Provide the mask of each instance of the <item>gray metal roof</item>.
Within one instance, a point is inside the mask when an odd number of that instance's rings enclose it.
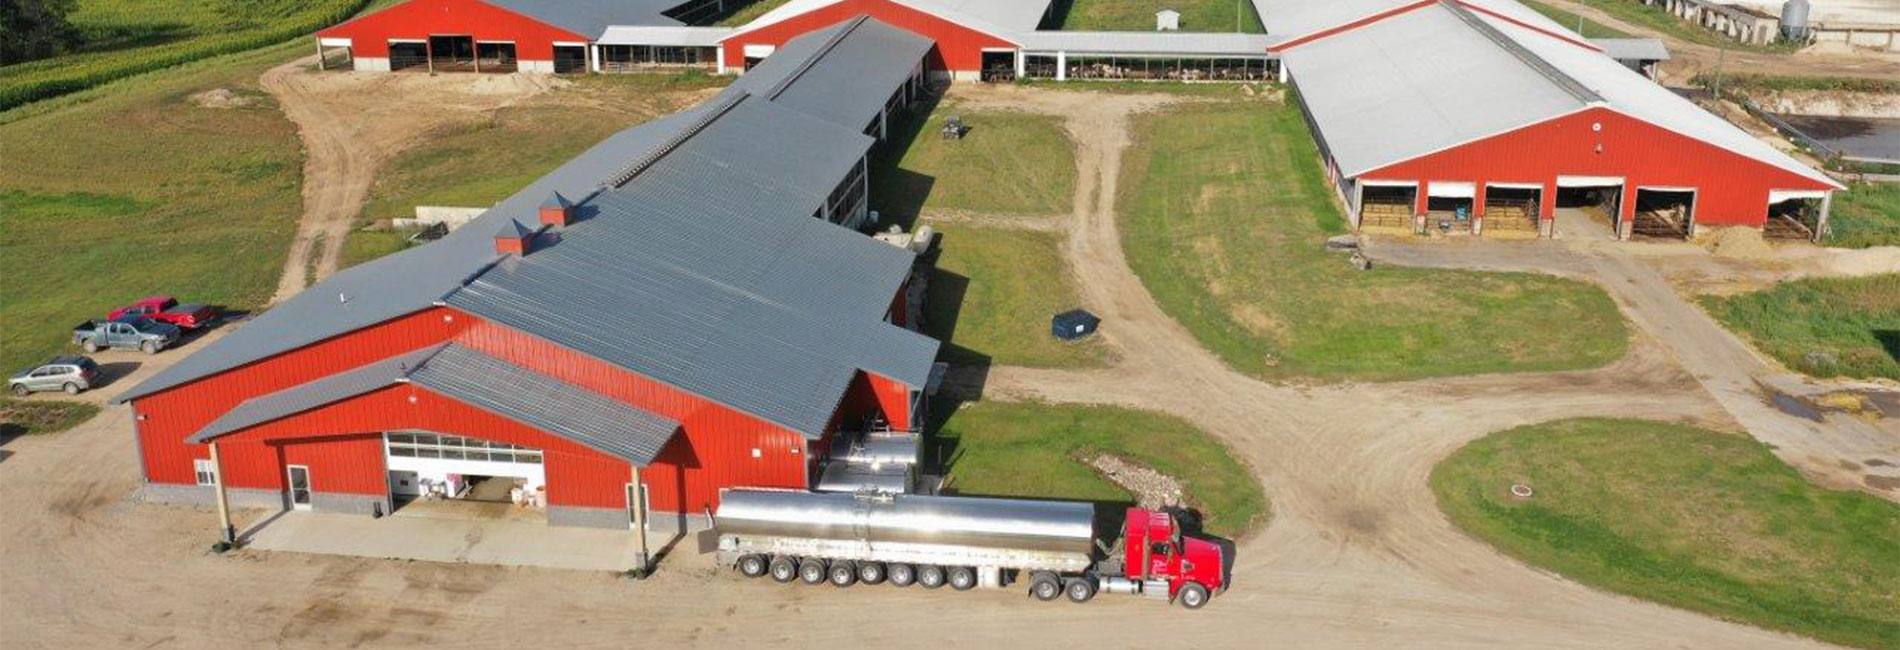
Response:
[[[427,347],[245,401],[237,407],[188,437],[187,442],[200,444],[222,436],[401,383],[407,382],[638,465],[650,464],[677,431],[681,423],[459,345],[447,344]]]
[[[571,384],[459,345],[449,345],[409,373],[409,382],[478,408],[567,439],[600,452],[643,466],[651,462],[680,429],[680,422],[629,405]]]
[[[607,28],[597,39],[597,43],[603,45],[637,45],[693,47],[713,47],[736,30],[730,27],[658,25],[616,25]]]
[[[1670,59],[1670,55],[1665,44],[1660,39],[1652,38],[1591,38],[1589,42],[1603,49],[1606,56],[1621,61],[1661,61]]]
[[[509,10],[586,37],[591,40],[598,39],[612,26],[680,26],[684,23],[661,13],[685,2],[685,0],[482,0],[488,3]]]
[[[187,442],[200,443],[247,428],[300,413],[400,383],[410,370],[441,350],[445,346],[435,345],[381,360],[349,370],[247,400],[188,437]]]
[[[855,131],[860,130],[880,113],[887,99],[909,79],[914,64],[918,64],[935,45],[931,40],[873,19],[862,16],[794,38],[737,80],[725,93],[751,93],[796,110],[834,122]]]
[[[561,239],[521,258],[509,258],[446,299],[449,304],[813,437],[821,435],[846,387],[860,368],[919,388],[925,383],[938,342],[885,322],[884,316],[913,259],[911,254],[810,216],[872,142],[866,135],[746,96],[719,117],[617,189],[598,194],[582,204],[582,219],[561,230]]]

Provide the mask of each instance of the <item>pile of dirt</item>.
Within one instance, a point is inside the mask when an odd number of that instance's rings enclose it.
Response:
[[[189,98],[192,103],[203,108],[221,109],[238,108],[252,105],[258,100],[254,97],[239,94],[225,88],[217,88],[193,94]]]
[[[1760,230],[1744,227],[1717,228],[1711,233],[1701,239],[1704,246],[1717,256],[1736,259],[1764,259],[1772,257],[1775,251],[1763,238]]]

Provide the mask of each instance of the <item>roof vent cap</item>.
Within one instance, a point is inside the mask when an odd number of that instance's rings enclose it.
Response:
[[[540,223],[548,226],[563,227],[569,224],[573,219],[575,208],[573,203],[557,191],[552,193],[539,207],[539,215]]]
[[[517,220],[509,219],[495,236],[495,249],[498,254],[526,255],[536,232]]]

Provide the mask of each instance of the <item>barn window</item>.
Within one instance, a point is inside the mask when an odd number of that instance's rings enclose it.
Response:
[[[216,484],[216,466],[208,459],[194,459],[194,465],[196,484],[202,486],[210,486]]]

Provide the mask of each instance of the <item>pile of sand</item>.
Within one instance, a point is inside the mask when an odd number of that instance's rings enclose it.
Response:
[[[1761,230],[1745,227],[1727,227],[1714,229],[1711,233],[1700,238],[1702,244],[1717,256],[1735,259],[1766,259],[1774,256],[1775,251],[1763,238]]]
[[[242,107],[252,105],[257,101],[255,97],[240,95],[226,88],[216,88],[191,95],[189,98],[192,103],[204,108],[223,109]]]

